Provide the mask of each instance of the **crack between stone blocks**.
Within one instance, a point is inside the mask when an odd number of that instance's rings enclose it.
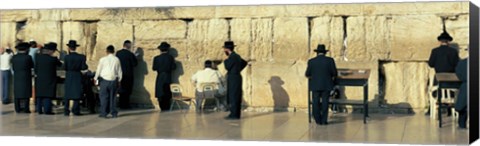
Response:
[[[313,23],[313,19],[317,17],[307,17],[308,24],[307,22],[308,28],[308,47],[307,52],[308,50],[307,54],[310,54],[311,50],[311,41],[312,31]]]
[[[232,18],[224,18],[227,22],[228,26],[228,30],[227,35],[228,40],[231,41],[231,22]]]
[[[272,22],[271,25],[271,41],[272,39],[271,43],[270,56],[270,60],[275,60],[273,59],[274,49],[274,41],[275,43],[274,34],[274,28],[275,18],[272,18],[271,21]]]
[[[344,61],[348,61],[347,54],[346,55],[347,51],[347,36],[348,38],[347,33],[348,35],[347,30],[347,20],[349,16],[341,16],[343,21],[343,33],[344,31],[342,46],[341,53],[341,57]]]

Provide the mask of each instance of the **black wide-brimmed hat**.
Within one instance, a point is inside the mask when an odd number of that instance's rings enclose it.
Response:
[[[223,48],[233,49],[236,45],[235,45],[233,41],[225,41],[224,44]]]
[[[21,51],[27,50],[30,46],[30,44],[25,42],[22,42],[18,44],[14,47],[17,49]]]
[[[440,34],[437,38],[438,41],[443,40],[452,41],[453,39],[448,32],[444,31],[444,32]]]
[[[44,45],[44,49],[49,50],[56,51],[57,49],[57,43],[51,42],[49,43]]]
[[[161,42],[161,43],[157,48],[161,50],[164,49],[169,49],[171,47],[170,44],[169,44],[166,42]]]
[[[317,49],[314,50],[314,52],[316,52],[325,53],[329,51],[328,49],[327,51],[324,44],[318,44]]]
[[[69,47],[76,47],[80,46],[80,44],[79,46],[75,40],[69,40],[69,41],[67,45]]]

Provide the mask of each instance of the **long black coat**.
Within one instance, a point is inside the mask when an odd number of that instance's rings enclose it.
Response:
[[[65,99],[77,100],[82,98],[83,96],[83,92],[82,75],[81,71],[84,70],[88,69],[88,67],[86,63],[86,56],[84,55],[79,54],[75,52],[70,53],[70,54],[65,56],[64,66],[65,68],[66,73],[65,86]]]
[[[436,73],[440,73],[444,72],[451,73],[455,72],[455,68],[459,60],[458,51],[455,49],[448,46],[443,45],[433,49],[431,52],[431,54],[428,62],[429,66],[434,68]]]
[[[131,91],[133,86],[134,76],[134,67],[136,67],[138,63],[135,55],[131,52],[125,49],[121,49],[120,51],[117,51],[116,56],[119,58],[121,66],[122,72],[121,91],[123,92],[130,93],[133,91]]]
[[[242,95],[242,80],[241,71],[246,67],[247,63],[247,62],[240,57],[237,53],[233,52],[229,56],[224,62],[225,69],[227,70],[227,96],[235,98],[235,100],[240,100]],[[230,101],[234,99],[229,99],[229,102],[236,102],[234,101]]]
[[[63,64],[57,58],[46,54],[38,54],[35,58],[35,74],[37,75],[35,79],[35,86],[36,96],[41,97],[52,97],[50,98],[56,97],[57,74],[57,67],[59,67]]]
[[[14,55],[11,60],[12,64],[12,68],[14,72],[14,97],[18,99],[27,99],[31,97],[32,95],[32,76],[33,60],[31,56],[30,56],[26,53],[19,53],[15,55]]]
[[[152,67],[154,71],[157,71],[157,75],[155,89],[155,97],[159,98],[163,96],[165,94],[163,90],[163,87],[169,85],[172,81],[172,73],[176,68],[176,66],[174,58],[170,55],[166,53],[164,53],[155,57],[153,61],[153,67]]]
[[[467,80],[468,76],[467,71],[467,65],[468,59],[464,59],[460,61],[456,67],[456,74],[458,78],[462,81],[462,83],[460,87],[458,96],[457,100],[455,104],[455,108],[457,111],[461,111],[462,109],[466,108],[467,104],[467,90],[468,92],[467,85]]]
[[[334,79],[337,75],[337,70],[335,62],[332,58],[322,55],[318,55],[318,56],[309,60],[305,75],[309,77],[309,81],[308,85],[310,91],[329,91],[333,89],[335,82],[334,84]]]

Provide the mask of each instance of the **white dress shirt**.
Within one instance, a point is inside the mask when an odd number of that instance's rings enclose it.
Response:
[[[113,81],[118,78],[119,83],[122,79],[122,72],[120,62],[118,58],[114,55],[112,54],[110,54],[106,56],[101,58],[97,67],[96,73],[95,76],[95,80],[99,81],[98,80],[98,77],[102,77],[104,80]]]
[[[4,71],[12,69],[11,68],[11,60],[13,56],[13,54],[11,53],[9,54],[5,52],[1,55],[0,56],[0,70]]]
[[[204,70],[198,71],[192,76],[191,80],[195,83],[196,89],[197,91],[202,92],[201,86],[199,86],[203,83],[216,83],[220,85],[221,86],[224,84],[223,78],[220,72],[216,70],[214,70],[210,68],[205,68]],[[221,88],[223,87],[219,87]]]

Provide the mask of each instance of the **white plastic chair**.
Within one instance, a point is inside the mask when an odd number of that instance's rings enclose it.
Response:
[[[192,102],[195,102],[193,98],[188,97],[184,97],[182,94],[182,86],[179,84],[171,84],[170,86],[172,94],[172,102],[170,107],[170,111],[173,110],[174,105],[177,105],[180,109],[181,105],[180,106],[179,102],[189,102],[188,106],[188,110],[189,110],[192,104]]]
[[[220,108],[220,103],[219,99],[215,97],[215,93],[216,93],[218,88],[218,84],[216,83],[203,83],[199,85],[202,90],[200,95],[204,97],[200,99],[202,100],[198,102],[200,103],[200,107],[196,107],[202,109],[205,109],[203,108],[202,108],[207,98],[208,99],[214,99],[216,102],[216,110],[219,110]]]

